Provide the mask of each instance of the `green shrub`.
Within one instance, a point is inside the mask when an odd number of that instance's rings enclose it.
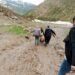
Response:
[[[14,25],[16,26],[12,26],[8,27],[7,31],[13,33],[20,35],[28,34],[28,31],[23,28],[24,27],[18,26]]]

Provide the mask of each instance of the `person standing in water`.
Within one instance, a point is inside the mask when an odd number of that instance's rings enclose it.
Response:
[[[46,27],[48,28],[46,28],[44,36],[45,36],[45,45],[46,47],[49,43],[51,39],[52,34],[55,38],[56,34],[52,29],[51,30],[49,26]]]

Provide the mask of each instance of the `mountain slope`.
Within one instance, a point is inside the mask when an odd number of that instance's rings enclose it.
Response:
[[[3,7],[1,4],[0,6],[0,25],[7,25],[20,24],[22,25],[23,24],[27,21],[24,17],[15,13],[6,7]]]
[[[21,15],[23,15],[36,7],[35,5],[28,3],[24,2],[26,3],[19,1],[7,0],[3,0],[0,2],[15,12]]]
[[[4,16],[8,16],[8,17],[12,15],[14,15],[19,16],[17,14],[10,10],[6,7],[5,7],[2,5],[0,5],[0,15],[2,12]]]
[[[52,21],[57,20],[71,20],[72,17],[75,16],[75,0],[44,0],[46,1],[39,6],[38,7],[37,9],[28,14],[30,16],[31,15],[35,18],[37,18],[45,20],[54,20]]]

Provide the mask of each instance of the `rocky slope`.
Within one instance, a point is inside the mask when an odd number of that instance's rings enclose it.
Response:
[[[40,5],[39,5],[37,9],[30,13],[29,12],[30,17],[32,14],[33,17],[45,20],[54,20],[52,21],[57,20],[71,20],[74,15],[75,17],[75,1],[73,0],[45,0],[45,2]]]
[[[14,12],[18,14],[23,15],[27,13],[36,7],[37,6],[33,4],[20,1],[19,0],[17,1],[13,0],[15,1],[11,0],[1,0],[0,3],[4,5],[5,6],[6,6],[10,9],[14,11]]]
[[[5,7],[1,5],[0,6],[0,25],[4,25],[5,24],[9,25],[17,23],[18,24],[24,24],[24,23],[26,20],[24,17],[15,13],[6,7]]]

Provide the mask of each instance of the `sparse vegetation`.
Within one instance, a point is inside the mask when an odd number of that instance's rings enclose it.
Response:
[[[59,18],[51,17],[39,17],[36,19],[47,21],[57,21],[58,19]]]
[[[25,35],[29,34],[29,31],[24,28],[21,26],[16,25],[13,25],[9,26],[1,26],[0,28],[0,32],[6,32],[19,35]]]
[[[7,31],[11,33],[14,33],[19,35],[23,35],[28,34],[28,31],[23,28],[23,27],[15,25],[16,26],[12,26],[8,27]]]
[[[29,13],[33,14],[34,18],[37,18],[43,20],[51,20],[52,21],[61,20],[65,21],[63,20],[67,21],[70,21],[75,15],[75,0],[45,0],[45,2],[41,4],[41,5],[36,8],[38,9],[36,9],[32,12]],[[36,14],[36,15],[35,16],[35,14]]]

